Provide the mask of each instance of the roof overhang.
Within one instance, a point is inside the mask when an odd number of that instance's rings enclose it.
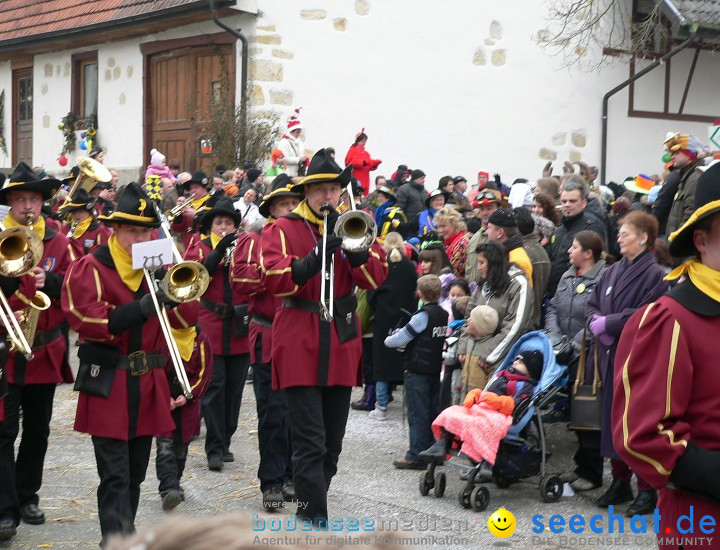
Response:
[[[660,0],[663,13],[673,24],[674,35],[687,37],[694,26],[697,30],[696,35],[700,40],[717,41],[720,37],[720,0]]]

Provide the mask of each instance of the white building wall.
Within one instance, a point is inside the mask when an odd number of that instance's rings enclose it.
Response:
[[[567,159],[600,164],[601,96],[629,76],[627,65],[620,63],[592,73],[560,68],[561,61],[538,46],[534,38],[546,25],[544,1],[524,2],[520,13],[515,3],[486,0],[457,0],[445,3],[417,0],[258,0],[260,17],[242,13],[224,19],[231,27],[241,29],[250,39],[250,96],[256,110],[274,112],[284,122],[294,107],[301,106],[308,150],[334,145],[341,162],[356,133],[364,126],[369,136],[368,151],[384,161],[376,174],[390,175],[400,162],[426,170],[431,188],[442,174],[462,174],[472,181],[478,169],[501,173],[507,183],[518,177],[538,178],[547,158],[555,157],[556,174]],[[99,142],[106,150],[106,165],[135,174],[143,159],[143,69],[139,43],[221,32],[210,20],[137,39],[97,45],[99,60]],[[660,172],[663,140],[667,130],[692,132],[702,138],[707,135],[706,124],[629,118],[627,89],[610,100],[608,155],[608,179],[618,181],[637,172]],[[63,143],[57,125],[70,108],[71,50],[35,57],[34,163],[59,173],[57,158]],[[715,58],[701,56],[686,112],[720,113],[717,94],[719,74]],[[662,106],[662,73],[657,69],[636,86],[636,109]],[[6,90],[5,134],[11,154],[11,63],[0,63],[0,86]],[[683,88],[681,62],[673,64],[674,87]],[[238,41],[236,78],[239,95],[242,52]],[[678,57],[688,66],[691,54]],[[0,166],[10,164],[0,153]]]
[[[12,145],[12,113],[11,109],[12,97],[12,83],[10,65],[10,61],[0,62],[0,90],[4,90],[5,94],[5,101],[2,119],[3,119],[3,138],[5,141],[7,151],[7,155],[0,151],[0,167],[9,167],[11,163]]]
[[[364,126],[369,136],[368,151],[384,161],[377,173],[388,175],[401,163],[426,170],[431,187],[444,174],[462,174],[472,180],[479,169],[500,172],[507,183],[518,177],[538,178],[548,156],[556,155],[556,174],[565,160],[572,159],[599,165],[601,142],[601,104],[603,95],[630,75],[624,62],[592,73],[560,68],[561,60],[541,49],[533,38],[546,26],[546,3],[539,1],[518,3],[483,0],[458,0],[440,3],[428,0],[300,0],[290,3],[280,0],[259,0],[260,16],[256,41],[251,49],[255,97],[263,106],[283,113],[285,119],[292,107],[273,103],[272,94],[291,93],[292,106],[300,106],[309,150],[334,145],[341,160],[357,132]],[[706,124],[627,118],[628,96],[626,90],[610,99],[608,157],[608,179],[619,181],[635,172],[661,172],[662,143],[667,130],[679,130],[706,137]],[[720,111],[717,100],[701,114]],[[653,91],[661,100],[662,86]]]

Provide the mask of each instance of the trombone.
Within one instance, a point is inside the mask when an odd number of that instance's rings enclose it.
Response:
[[[210,277],[207,270],[201,263],[192,261],[183,261],[171,235],[167,220],[160,210],[156,203],[152,201],[157,215],[161,222],[161,228],[167,237],[171,239],[173,250],[173,254],[176,264],[169,269],[164,278],[159,283],[153,274],[161,265],[154,265],[144,268],[144,277],[152,295],[153,303],[157,313],[163,335],[169,350],[172,363],[184,396],[188,399],[193,399],[192,391],[177,344],[172,334],[172,329],[166,308],[160,305],[157,299],[156,293],[160,288],[173,300],[180,303],[184,303],[196,300],[206,291],[210,281]]]
[[[357,210],[352,191],[352,185],[348,184],[348,194],[351,206],[349,210],[339,216],[335,225],[334,234],[342,239],[341,246],[343,250],[351,252],[358,252],[366,250],[373,244],[377,236],[377,224],[374,218],[365,211]],[[329,203],[324,203],[321,207],[324,222],[323,233],[321,268],[322,275],[320,292],[321,296],[320,303],[321,317],[328,321],[333,318],[334,308],[334,255],[330,262],[330,271],[326,274],[327,226],[328,213],[333,209]],[[328,303],[325,298],[326,282],[330,286]]]
[[[43,252],[43,242],[33,229],[32,220],[32,214],[28,214],[27,219],[29,228],[13,227],[8,229],[0,222],[0,275],[9,278],[16,278],[31,272],[40,262]],[[13,348],[23,354],[28,361],[34,357],[31,344],[8,302],[4,292],[0,292],[0,320],[7,332]],[[37,291],[32,301],[34,305],[36,299],[50,301],[44,293]],[[31,304],[32,308],[41,309]]]

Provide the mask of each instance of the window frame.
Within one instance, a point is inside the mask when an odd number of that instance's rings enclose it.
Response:
[[[72,82],[71,111],[82,118],[87,118],[94,114],[97,121],[98,100],[99,92],[99,73],[98,54],[97,50],[93,50],[74,54],[72,56]],[[85,101],[85,67],[94,64],[98,67],[96,86],[97,86],[95,101],[95,113],[84,113]]]

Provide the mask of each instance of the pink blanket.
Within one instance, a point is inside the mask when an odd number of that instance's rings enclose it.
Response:
[[[442,428],[455,435],[462,440],[461,452],[476,461],[484,460],[494,465],[500,441],[504,438],[512,424],[512,416],[507,416],[487,407],[483,404],[475,404],[469,409],[461,405],[448,407],[440,413],[433,423],[432,427],[435,438],[439,439],[442,433]]]

